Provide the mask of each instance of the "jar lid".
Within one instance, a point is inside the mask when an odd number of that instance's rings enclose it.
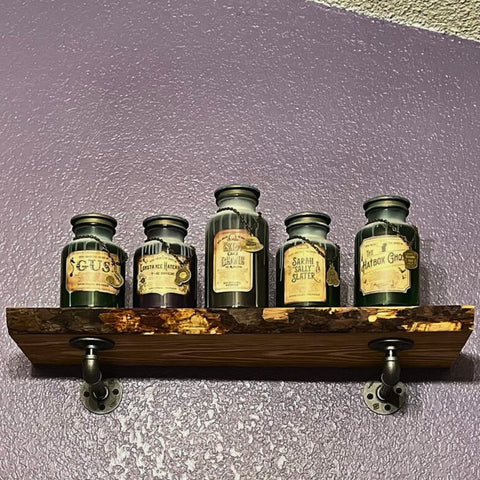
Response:
[[[217,188],[214,193],[217,202],[222,199],[228,197],[247,197],[253,199],[258,205],[258,200],[260,196],[260,191],[255,187],[250,185],[244,184],[227,184],[229,185],[224,185]]]
[[[186,235],[189,223],[186,219],[180,216],[172,215],[155,215],[147,218],[143,221],[143,225],[146,233],[149,229],[157,227],[173,227],[182,230]]]
[[[331,222],[331,218],[328,214],[320,212],[308,211],[293,214],[287,217],[284,222],[287,228],[287,231],[290,227],[301,225],[314,225],[321,226],[329,230],[329,226]]]
[[[406,198],[401,196],[391,195],[382,195],[371,198],[364,202],[363,207],[366,214],[373,209],[380,208],[398,208],[402,209],[408,213],[410,205],[410,201]]]
[[[83,213],[75,215],[71,219],[71,223],[73,228],[77,227],[81,225],[100,225],[108,227],[114,230],[117,225],[117,221],[111,216],[99,213]]]

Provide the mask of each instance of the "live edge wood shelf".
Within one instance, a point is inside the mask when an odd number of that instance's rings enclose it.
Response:
[[[77,308],[7,308],[7,324],[10,335],[33,365],[81,365],[84,352],[69,345],[69,340],[78,336],[101,337],[115,341],[114,349],[101,352],[101,363],[106,365],[125,366],[232,366],[259,367],[361,367],[382,366],[385,354],[368,349],[368,341],[381,338],[407,338],[414,341],[414,348],[400,353],[402,367],[450,367],[457,357],[471,334],[474,324],[474,306],[421,306],[396,308],[377,307],[228,309],[143,309]]]

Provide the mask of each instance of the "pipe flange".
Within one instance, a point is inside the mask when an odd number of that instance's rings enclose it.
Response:
[[[84,405],[89,411],[100,415],[109,413],[117,408],[121,402],[123,391],[122,385],[120,381],[114,378],[104,379],[103,382],[108,390],[108,396],[103,400],[98,400],[95,396],[91,389],[91,385],[86,382],[82,383],[80,392],[81,396],[81,400]]]
[[[390,402],[383,399],[379,396],[379,391],[383,384],[381,381],[370,381],[365,384],[363,391],[363,399],[368,408],[374,412],[381,415],[388,415],[396,412],[404,406],[406,399],[406,387],[404,383],[399,382],[392,388],[395,394],[394,398],[394,402]]]
[[[91,349],[100,350],[98,351],[112,349],[115,344],[112,340],[107,339],[98,337],[77,337],[70,340],[70,345],[77,348],[84,350]]]
[[[373,340],[368,343],[368,347],[373,350],[380,351],[386,351],[390,349],[395,349],[396,351],[400,351],[407,350],[413,348],[414,343],[412,340],[404,338],[384,338],[380,339]]]

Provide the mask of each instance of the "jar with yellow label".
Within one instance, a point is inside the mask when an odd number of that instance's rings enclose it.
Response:
[[[368,222],[356,235],[355,248],[355,306],[412,306],[419,305],[419,251],[420,243],[417,228],[406,221],[409,211],[410,201],[404,197],[386,195],[374,197],[368,200],[363,205]]]
[[[269,235],[268,224],[256,209],[261,192],[253,186],[241,184],[232,184],[218,188],[215,192],[216,202],[219,208],[217,212],[208,222],[206,232],[206,254],[205,285],[206,307],[268,307],[268,245]]]
[[[276,304],[280,307],[288,306],[309,307],[340,306],[340,250],[338,246],[326,238],[331,220],[328,214],[317,212],[302,212],[288,216],[285,220],[286,229],[289,237],[286,243],[277,251],[276,260]]]
[[[73,241],[64,247],[62,252],[61,269],[61,307],[124,307],[125,299],[125,289],[124,284],[127,255],[121,248],[113,243],[113,239],[117,222],[112,216],[96,213],[87,213],[74,216],[71,220],[72,227],[75,237]]]
[[[185,218],[173,215],[157,215],[146,218],[143,223],[147,238],[145,244],[136,250],[134,258],[133,289],[133,306],[148,308],[158,307],[173,308],[196,307],[197,262],[195,248],[184,243],[185,238],[189,224]]]

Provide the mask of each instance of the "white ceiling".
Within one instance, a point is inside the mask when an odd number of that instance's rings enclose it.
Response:
[[[308,0],[324,5],[336,7],[392,22],[457,36],[463,38],[480,41],[480,0]]]

